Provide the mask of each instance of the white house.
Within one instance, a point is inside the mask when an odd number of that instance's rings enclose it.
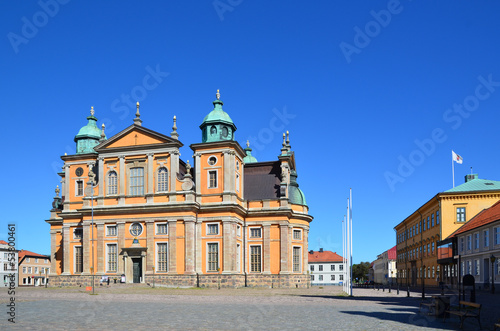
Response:
[[[319,251],[309,251],[308,261],[311,280],[311,285],[340,285],[343,281],[343,257],[334,252],[329,251],[325,251],[321,247]]]
[[[0,286],[9,287],[10,282],[14,281],[15,286],[17,287],[18,281],[18,251],[9,249],[8,243],[0,239]],[[15,278],[11,280],[10,275],[14,274]]]
[[[385,285],[395,283],[396,275],[396,245],[390,249],[386,251],[379,255],[372,265],[373,271],[373,279],[375,283]]]

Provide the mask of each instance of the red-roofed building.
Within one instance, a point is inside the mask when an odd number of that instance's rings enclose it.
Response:
[[[455,245],[454,249],[457,255],[460,256],[460,262],[454,261],[459,264],[459,277],[469,274],[475,277],[475,282],[480,286],[487,288],[491,287],[492,277],[497,285],[500,281],[500,201],[489,208],[485,209],[480,212],[469,221],[449,236],[447,241],[452,241]],[[492,256],[494,259],[493,264],[492,262]],[[446,247],[439,247],[444,249]],[[441,253],[444,255],[445,251]]]
[[[319,251],[309,251],[308,258],[309,270],[311,277],[311,285],[340,285],[343,281],[343,257],[334,252],[329,251],[325,251],[321,247]]]
[[[40,254],[25,250],[19,250],[19,286],[40,286],[45,285],[48,280],[48,275],[50,272],[50,256]]]
[[[391,284],[396,282],[396,274],[397,272],[396,265],[397,247],[395,246],[379,255],[378,254],[377,260],[373,261],[372,265],[373,273],[373,281],[378,284],[385,284],[383,285]]]

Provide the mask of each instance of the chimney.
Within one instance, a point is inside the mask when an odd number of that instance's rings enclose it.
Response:
[[[478,179],[478,174],[469,174],[465,176],[465,183],[466,183],[475,179]]]
[[[319,252],[323,252],[323,248],[321,248],[320,247]]]
[[[310,249],[309,254],[313,254],[314,252],[315,251],[311,250]]]

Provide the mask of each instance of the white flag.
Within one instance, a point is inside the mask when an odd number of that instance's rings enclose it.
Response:
[[[456,163],[461,164],[463,163],[463,159],[460,155],[456,154],[452,149],[452,157],[453,161],[458,162]]]

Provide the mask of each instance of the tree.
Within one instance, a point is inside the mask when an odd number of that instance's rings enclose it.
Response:
[[[362,262],[359,264],[354,264],[352,267],[352,273],[353,280],[354,282],[357,278],[360,282],[361,281],[368,279],[368,275],[370,266],[370,262]]]

